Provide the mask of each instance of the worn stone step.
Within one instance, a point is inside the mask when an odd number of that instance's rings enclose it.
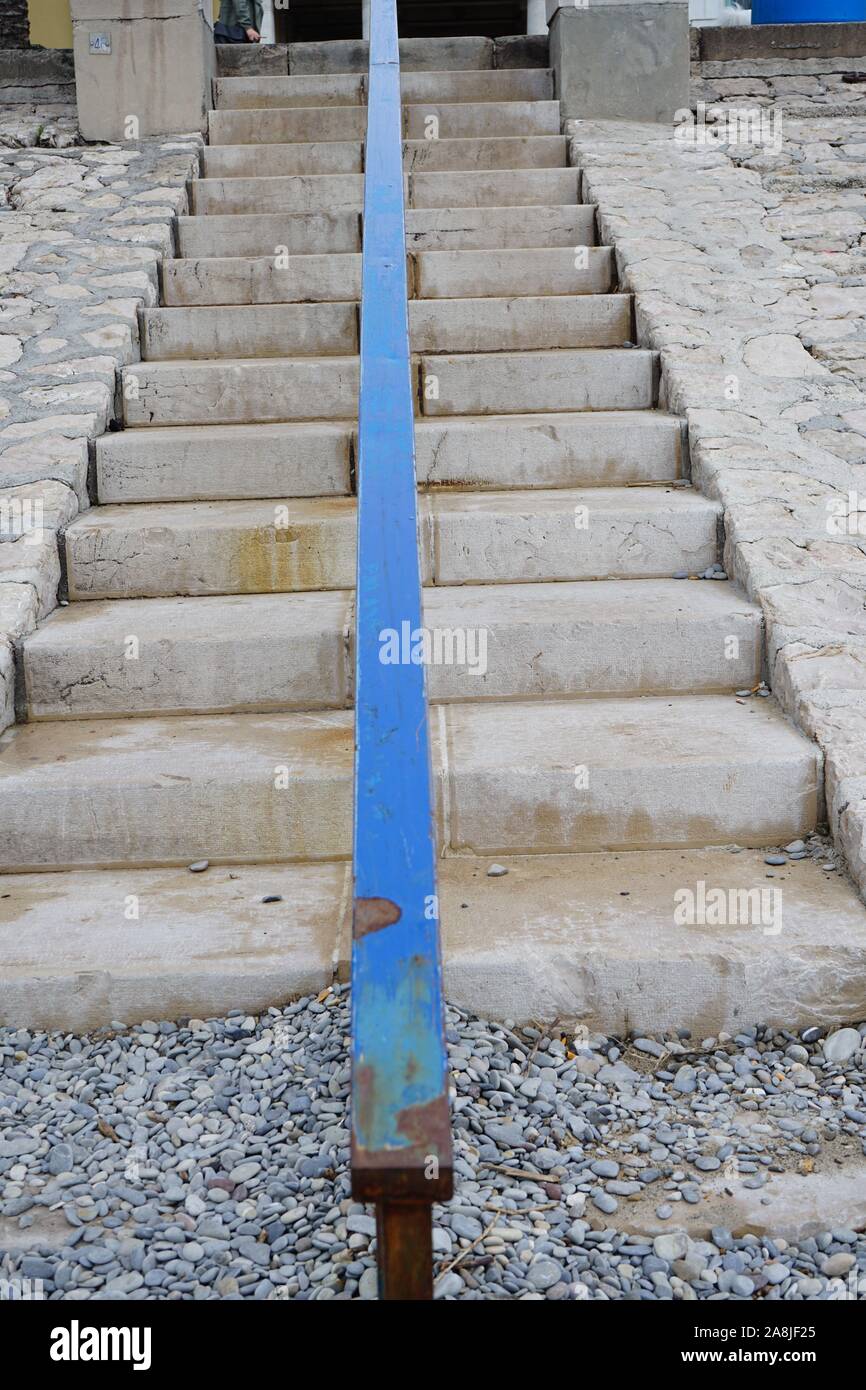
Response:
[[[358,351],[359,328],[357,303],[322,302],[146,309],[140,313],[142,359],[149,361],[198,358],[223,358],[267,356],[321,357],[327,355],[349,355]],[[355,280],[360,278],[360,258],[353,258]],[[128,373],[134,377],[136,368],[131,366]]]
[[[862,947],[866,910],[842,875],[827,875],[810,859],[789,867],[778,885],[767,883],[762,851],[689,850],[502,857],[507,876],[488,878],[489,859],[455,858],[440,860],[438,878],[446,995],[455,1005],[482,1016],[524,1023],[573,1019],[608,1036],[668,1034],[687,1022],[697,1037],[738,1032],[744,1017],[791,1029],[841,1026],[863,1014]],[[201,876],[185,869],[99,870],[0,877],[0,1024],[83,1033],[122,1018],[128,1025],[151,1018],[220,1017],[236,1007],[253,1014],[300,995],[318,993],[332,982],[335,959],[342,979],[349,979],[351,867],[348,863],[214,866]],[[674,913],[686,892],[698,903],[702,887],[719,890],[734,906],[724,925],[683,925]],[[742,1228],[754,1231],[764,1217],[743,1213]]]
[[[572,350],[423,356],[420,365],[422,411],[427,415],[490,414],[596,409],[647,409],[656,403],[658,359],[652,352],[638,349]]]
[[[65,532],[69,596],[74,599],[283,592],[353,587],[355,559],[355,498],[306,498],[100,507],[79,516]],[[697,574],[718,559],[718,504],[688,490],[597,488],[494,492],[432,492],[419,499],[422,573],[426,583],[459,584],[670,576],[683,570]]]
[[[591,205],[555,206],[428,208],[409,208],[406,213],[407,249],[411,251],[462,250],[497,248],[573,246],[592,246],[596,243],[595,208]]]
[[[123,414],[127,426],[169,426],[260,423],[313,420],[350,419],[357,414],[359,382],[358,357],[224,360],[226,361],[140,362],[122,369]]]
[[[129,365],[122,370],[123,419],[130,427],[265,423],[296,420],[350,419],[356,414],[359,382],[358,357],[299,357],[200,361],[145,361]],[[591,410],[641,410],[653,407],[656,398],[657,356],[644,349],[586,348],[574,350],[423,356],[417,363],[420,407],[427,416],[527,413]],[[307,306],[318,309],[342,306]]]
[[[479,169],[473,172],[448,171],[414,172],[409,175],[407,186],[407,208],[515,207],[537,205],[578,204],[580,200],[579,171],[573,168],[551,168],[517,168],[510,171]]]
[[[286,496],[346,495],[350,492],[354,423],[296,422],[277,425],[213,426],[106,433],[95,441],[98,498],[103,503],[235,499]]]
[[[433,71],[445,73],[454,70],[491,69],[495,64],[497,46],[491,38],[474,36],[402,38],[398,41],[401,71]],[[369,66],[369,43],[365,40],[354,38],[341,40],[295,42],[288,45],[288,69],[291,74],[300,73],[328,74],[349,72],[367,74]]]
[[[352,701],[354,606],[351,593],[336,591],[273,595],[95,601],[62,607],[25,641],[23,656],[27,718],[48,719],[347,707]],[[686,585],[674,580],[615,580],[590,583],[553,583],[426,588],[424,592],[424,622],[430,634],[432,660],[427,669],[428,692],[433,701],[702,692],[755,686],[761,675],[762,621],[760,612],[727,584]]]
[[[595,245],[595,207],[588,205],[535,207],[407,209],[406,217],[408,251]],[[181,217],[177,219],[178,251],[180,258],[273,257],[282,246],[292,255],[356,252],[361,249],[359,213],[258,213]]]
[[[199,216],[181,216],[177,220],[178,255],[184,258],[276,255],[278,247],[285,247],[290,255],[358,252],[361,248],[361,220],[359,212],[312,212],[302,213],[260,213]]]
[[[814,828],[818,815],[819,751],[766,700],[741,705],[728,695],[537,702],[486,702],[440,705],[432,725],[438,842],[444,852],[487,855],[783,843]],[[345,858],[351,851],[353,719],[352,711],[43,722],[16,726],[0,739],[0,868],[10,870],[218,862],[304,861]]]
[[[209,113],[210,146],[203,151],[206,167],[215,175],[238,172],[248,171],[259,157],[268,158],[269,146],[291,149],[296,142],[319,142],[316,147],[326,152],[326,142],[364,140],[368,113],[364,105],[244,110],[216,110]],[[471,103],[448,102],[438,99],[402,107],[402,130],[406,139],[433,141],[460,138],[548,135],[561,134],[559,101],[522,101]],[[270,170],[264,167],[258,172],[295,172],[289,169]]]
[[[412,301],[409,306],[410,340],[415,352],[475,352],[551,348],[618,347],[630,343],[632,332],[631,298],[627,295],[586,294],[576,298],[498,298]],[[261,303],[143,310],[141,316],[143,357],[147,360],[182,360],[244,356],[270,359],[292,354],[350,353],[357,350],[358,323],[355,305]],[[267,293],[267,267],[263,268],[259,292]],[[311,276],[308,290],[322,283]]]
[[[219,112],[314,106],[355,106],[366,102],[367,77],[366,69],[359,74],[313,73],[265,77],[239,77],[215,80],[214,103]],[[552,71],[544,69],[471,70],[414,72],[403,69],[401,76],[401,95],[405,103],[461,103],[544,102],[554,97]]]
[[[579,203],[579,174],[575,168],[520,168],[512,170],[482,169],[407,173],[406,202],[407,208],[508,207],[575,204]],[[194,214],[219,214],[349,212],[360,214],[363,202],[363,175],[323,174],[265,178],[195,179],[189,186]]]
[[[406,140],[403,147],[404,168],[412,173],[479,170],[524,170],[537,171],[547,168],[561,169],[568,164],[566,136],[554,135],[527,135],[491,137],[472,139]]]
[[[614,285],[616,270],[612,247],[576,247],[550,249],[532,248],[510,250],[415,252],[410,262],[410,293],[421,299],[463,299],[473,304],[479,297],[513,295],[520,297],[607,294]],[[231,257],[167,260],[162,263],[162,302],[167,307],[211,305],[282,304],[303,301],[316,302],[360,299],[361,257],[357,253],[292,255],[285,249],[264,257]]]
[[[344,173],[363,173],[363,142],[353,135],[329,140],[326,134],[321,134],[321,139],[281,144],[218,144],[205,147],[202,152],[202,173],[207,178],[230,178],[240,176],[330,175]]]
[[[505,295],[536,296],[564,296],[608,293],[616,281],[615,257],[612,247],[572,247],[566,248],[537,248],[424,251],[414,255],[414,293],[420,299],[459,298]]]
[[[582,487],[674,480],[683,473],[683,427],[680,419],[650,411],[642,412],[419,419],[416,423],[416,469],[419,485],[485,488]],[[355,421],[130,430],[108,433],[95,440],[98,497],[102,503],[211,500],[349,494]]]

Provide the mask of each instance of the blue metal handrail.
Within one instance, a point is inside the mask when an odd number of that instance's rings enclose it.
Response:
[[[384,664],[383,644],[407,622],[414,633],[422,624],[414,443],[414,402],[408,319],[399,53],[396,0],[372,0],[363,235],[359,418],[353,951],[352,956],[352,1180],[354,1197],[377,1206],[380,1292],[386,1298],[423,1298],[432,1296],[431,1203],[451,1196],[452,1173],[426,686],[423,664]]]

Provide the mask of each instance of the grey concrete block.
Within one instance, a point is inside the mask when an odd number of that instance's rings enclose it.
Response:
[[[556,7],[550,30],[550,62],[555,71],[563,117],[670,122],[677,111],[689,105],[690,46],[687,2],[683,0],[641,0],[634,4],[610,0],[584,8]]]

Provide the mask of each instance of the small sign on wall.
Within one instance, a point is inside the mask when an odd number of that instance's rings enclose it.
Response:
[[[105,32],[89,33],[89,51],[91,55],[111,55],[111,38],[110,33]]]

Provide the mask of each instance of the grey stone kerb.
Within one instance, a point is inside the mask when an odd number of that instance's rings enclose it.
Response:
[[[557,89],[564,119],[579,118],[671,122],[676,112],[688,106],[690,54],[688,0],[547,0],[547,16],[550,27],[550,62],[556,73]]]

